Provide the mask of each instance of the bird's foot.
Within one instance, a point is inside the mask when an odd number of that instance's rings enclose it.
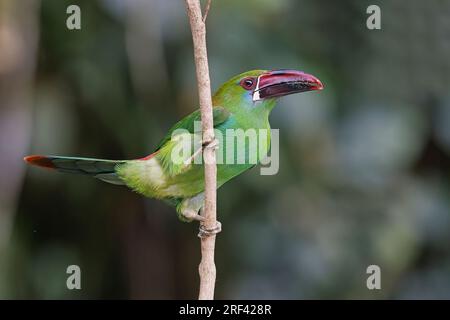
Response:
[[[202,153],[204,149],[208,148],[212,148],[216,151],[219,147],[219,142],[216,138],[210,142],[203,143],[201,148],[199,148],[188,158],[183,162],[184,166],[187,167],[192,163],[197,156]]]
[[[202,238],[206,238],[210,236],[215,235],[220,232],[221,232],[222,229],[221,224],[219,221],[216,221],[216,225],[214,228],[210,229],[206,228],[203,224],[200,224],[199,230],[198,237]]]
[[[219,147],[219,142],[217,138],[214,138],[212,141],[206,142],[203,143],[202,146],[203,149],[212,148],[210,149],[217,150]]]
[[[199,154],[201,154],[202,150],[202,148],[198,148],[191,156],[184,161],[184,164],[186,167],[190,165]]]
[[[206,219],[205,218],[193,210],[191,210],[187,209],[189,210],[184,210],[181,212],[183,217],[187,219],[189,221],[195,220],[201,222],[202,222]]]

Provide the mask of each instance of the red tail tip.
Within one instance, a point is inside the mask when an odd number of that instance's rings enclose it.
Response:
[[[32,165],[36,165],[36,166],[54,169],[55,167],[51,160],[51,159],[48,158],[44,156],[36,155],[32,155],[24,157],[24,161]]]
[[[158,152],[158,151],[155,152],[146,156],[142,158],[137,159],[139,160],[148,160],[155,156]]]

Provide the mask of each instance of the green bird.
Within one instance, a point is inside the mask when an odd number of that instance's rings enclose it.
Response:
[[[63,172],[87,175],[114,184],[125,185],[144,196],[163,200],[175,206],[179,217],[182,221],[203,220],[199,213],[203,205],[204,197],[204,164],[193,161],[202,152],[201,133],[196,130],[196,122],[201,120],[200,110],[196,110],[185,117],[173,126],[151,154],[143,158],[131,160],[109,160],[89,158],[33,155],[23,158],[27,163]],[[256,163],[269,153],[270,145],[270,129],[269,116],[279,97],[290,94],[323,89],[323,85],[315,76],[300,71],[283,69],[279,70],[253,70],[235,76],[222,85],[212,98],[214,128],[223,138],[216,142],[217,152],[225,158],[235,160],[217,164],[217,188],[234,177],[255,166],[255,161],[249,161],[253,152],[256,152]],[[227,143],[227,133],[230,129],[253,130],[261,143],[257,149],[251,148],[245,144],[243,149],[238,150],[231,144]],[[180,156],[181,160],[174,161],[174,154],[178,155],[183,146],[191,152]],[[244,153],[244,160],[239,162],[237,158],[239,151]]]

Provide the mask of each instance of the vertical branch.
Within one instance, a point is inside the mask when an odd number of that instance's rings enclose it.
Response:
[[[202,124],[203,144],[205,147],[203,152],[205,176],[205,201],[202,213],[204,220],[201,226],[206,230],[214,230],[217,224],[216,217],[216,165],[215,148],[209,146],[214,140],[212,104],[209,73],[206,44],[206,33],[205,20],[202,16],[200,4],[200,0],[185,0],[191,28],[193,40],[195,62]],[[216,276],[216,270],[214,259],[215,240],[216,236],[213,232],[211,235],[201,237],[201,261],[199,267],[200,283],[199,300],[212,300],[214,297],[214,292]]]

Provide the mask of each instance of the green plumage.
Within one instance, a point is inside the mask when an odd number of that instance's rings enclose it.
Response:
[[[194,121],[200,121],[200,112],[196,110],[173,126],[159,144],[153,157],[147,160],[136,160],[127,162],[120,165],[116,169],[119,176],[130,187],[137,192],[149,197],[161,199],[175,199],[179,201],[196,196],[204,191],[204,170],[203,165],[192,164],[187,166],[174,164],[171,158],[172,151],[177,146],[177,142],[172,139],[172,133],[177,129],[186,129],[194,137]],[[229,152],[235,153],[237,150],[227,150],[226,129],[266,129],[267,149],[260,151],[263,155],[267,154],[270,141],[270,125],[268,119],[269,114],[275,103],[274,99],[267,100],[260,102],[255,106],[249,94],[239,84],[239,80],[243,77],[257,75],[264,71],[253,71],[238,76],[225,83],[213,97],[214,128],[222,132],[224,138],[219,145],[218,154],[223,154],[225,160]],[[217,164],[217,186],[219,187],[229,180],[254,166],[251,162],[242,164]],[[191,150],[195,151],[201,148],[201,144],[193,145]]]
[[[110,183],[126,185],[135,191],[145,196],[164,200],[176,206],[180,219],[188,221],[195,219],[203,203],[204,181],[204,168],[202,164],[187,162],[195,152],[201,158],[201,131],[195,131],[195,122],[200,120],[200,111],[196,110],[175,124],[158,144],[153,154],[145,158],[134,160],[107,160],[83,158],[48,156],[31,156],[24,158],[27,162],[44,167],[56,169],[63,172],[89,175]],[[221,186],[226,182],[254,166],[248,159],[256,151],[258,163],[267,153],[270,145],[270,133],[269,114],[275,105],[277,97],[294,92],[283,93],[279,90],[304,91],[306,81],[301,77],[305,74],[295,71],[277,71],[255,70],[238,75],[222,85],[213,97],[213,109],[214,127],[219,136],[218,157],[223,154],[223,159],[233,158],[232,165],[228,162],[217,165],[217,187]],[[244,161],[239,163],[237,149],[229,146],[227,133],[228,129],[256,129],[259,150],[252,150],[245,144]],[[192,153],[178,163],[174,163],[172,156],[184,142]],[[301,86],[295,86],[291,80],[279,77],[300,77]],[[275,86],[259,88],[260,80],[274,82]]]

